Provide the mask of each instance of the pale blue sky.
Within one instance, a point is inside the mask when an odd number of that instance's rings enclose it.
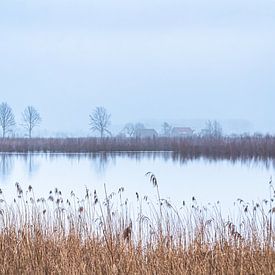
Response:
[[[238,119],[251,121],[254,130],[275,133],[275,0],[158,0],[121,0],[115,1],[99,0],[95,1],[81,0],[1,0],[0,8],[0,101],[6,101],[11,105],[18,116],[26,105],[31,104],[39,109],[43,118],[43,127],[51,131],[88,132],[88,115],[96,106],[104,105],[112,115],[113,124],[122,124],[129,121],[147,120],[204,119]]]

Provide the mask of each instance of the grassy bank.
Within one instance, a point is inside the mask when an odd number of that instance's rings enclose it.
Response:
[[[179,154],[185,157],[200,157],[200,156],[216,158],[249,158],[253,157],[266,158],[275,158],[275,137],[269,136],[247,136],[245,137],[233,137],[211,138],[203,137],[181,138],[168,138],[162,137],[151,139],[125,138],[36,138],[32,139],[18,138],[14,138],[0,139],[0,152],[11,152],[24,153],[31,152],[74,153],[113,152],[146,151],[171,151]]]
[[[172,203],[162,199],[157,180],[150,172],[148,176],[154,192],[152,196],[142,196],[136,192],[136,208],[130,207],[131,203],[124,196],[124,189],[120,188],[115,194],[106,192],[102,199],[95,191],[87,190],[82,199],[72,192],[70,198],[65,200],[62,196],[62,192],[58,189],[51,191],[46,198],[36,198],[31,186],[26,191],[21,189],[20,185],[16,183],[17,195],[12,205],[5,200],[5,194],[1,194],[0,207],[0,274],[275,274],[275,249],[274,215],[275,209],[273,205],[274,191],[271,181],[269,186],[270,190],[269,199],[249,204],[240,199],[236,201],[238,212],[232,217],[224,217],[218,204],[205,206],[200,206],[194,197],[189,203],[183,202],[178,210]]]

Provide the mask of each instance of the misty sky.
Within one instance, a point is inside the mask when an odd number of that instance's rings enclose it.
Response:
[[[41,128],[54,132],[74,132],[85,133],[88,129],[88,116],[96,106],[104,105],[112,115],[113,124],[121,124],[131,121],[149,120],[208,119],[216,119],[220,120],[237,119],[250,121],[254,130],[275,133],[275,0],[129,0],[107,1],[103,0],[0,0],[0,102],[5,101],[11,105],[18,117],[26,105],[34,105],[41,113],[43,120]]]

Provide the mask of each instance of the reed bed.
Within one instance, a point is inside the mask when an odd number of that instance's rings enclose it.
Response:
[[[18,153],[39,152],[64,153],[86,153],[105,152],[154,151],[168,151],[177,153],[184,157],[197,157],[220,158],[250,158],[254,157],[261,158],[275,158],[275,137],[271,136],[265,136],[255,135],[253,136],[219,137],[200,137],[198,136],[182,138],[161,137],[155,138],[119,138],[115,137],[101,138],[35,138],[31,139],[23,138],[10,138],[0,139],[0,152],[14,152]]]
[[[156,177],[151,173],[146,174],[154,190],[152,196],[142,196],[136,192],[136,202],[132,205],[124,196],[124,188],[120,188],[116,193],[109,193],[106,187],[104,196],[100,197],[95,190],[91,191],[87,189],[82,199],[72,192],[70,198],[64,199],[61,191],[57,189],[50,192],[47,198],[37,198],[31,186],[26,190],[22,190],[20,184],[16,183],[16,197],[12,203],[6,202],[5,195],[1,191],[0,208],[0,274],[7,274],[275,274],[275,248],[274,215],[275,209],[273,205],[274,189],[271,180],[269,184],[269,198],[257,203],[247,203],[238,198],[236,202],[237,213],[232,217],[224,217],[218,204],[201,206],[193,196],[189,203],[182,202],[180,208],[176,208],[172,203],[162,198],[160,189]]]

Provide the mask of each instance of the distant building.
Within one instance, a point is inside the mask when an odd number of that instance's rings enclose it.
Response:
[[[174,127],[172,130],[171,135],[174,137],[188,137],[193,135],[194,134],[194,130],[193,130],[189,127]]]
[[[158,136],[158,134],[156,130],[154,129],[139,129],[137,130],[136,131],[136,137],[143,138],[154,138]]]

